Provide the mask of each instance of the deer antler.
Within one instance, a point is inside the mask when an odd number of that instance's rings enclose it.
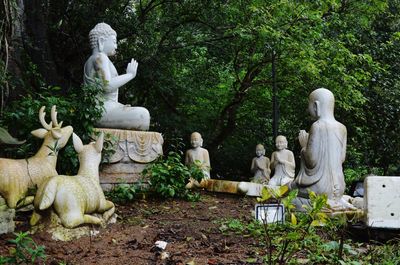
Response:
[[[47,130],[51,130],[52,128],[52,122],[48,123],[45,121],[45,117],[46,113],[44,112],[45,106],[42,106],[39,112],[39,119],[43,128]]]
[[[52,122],[54,126],[55,127],[59,127],[59,128],[61,127],[63,122],[62,121],[59,123],[58,124],[57,117],[56,107],[54,104],[51,109],[51,116]]]

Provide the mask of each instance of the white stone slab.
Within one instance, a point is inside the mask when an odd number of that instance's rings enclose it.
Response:
[[[400,229],[400,176],[368,176],[364,182],[364,192],[365,190],[364,204],[366,212],[366,224],[370,227],[383,228]]]

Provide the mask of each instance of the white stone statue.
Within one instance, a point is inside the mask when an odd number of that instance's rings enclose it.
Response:
[[[265,156],[265,149],[263,145],[259,143],[256,147],[256,155],[257,156],[252,159],[251,168],[251,172],[255,174],[251,181],[254,182],[267,184],[270,179],[270,162],[269,158]]]
[[[116,53],[117,45],[116,33],[107,23],[99,23],[89,33],[90,42],[92,50],[92,54],[86,62],[84,68],[84,83],[87,84],[93,83],[95,78],[100,78],[104,83],[104,103],[105,111],[97,126],[106,128],[127,129],[146,131],[149,129],[150,121],[150,115],[147,109],[142,107],[132,107],[129,105],[123,105],[118,102],[118,89],[136,76],[138,64],[133,58],[126,68],[126,74],[118,75],[117,71],[113,64],[110,60],[108,56],[112,56]]]
[[[293,152],[287,149],[288,142],[285,136],[280,135],[276,137],[276,145],[277,151],[273,152],[271,156],[271,167],[274,171],[274,174],[269,183],[269,185],[274,186],[281,186],[293,181],[295,173],[295,161],[294,157]]]
[[[312,118],[316,120],[312,125],[309,134],[302,129],[299,134],[299,141],[302,148],[301,153],[301,168],[295,180],[288,185],[292,189],[299,188],[298,202],[295,203],[299,208],[299,205],[308,203],[301,198],[308,198],[308,190],[314,191],[317,194],[327,194],[329,201],[335,209],[339,209],[338,204],[342,204],[344,208],[348,208],[342,199],[345,188],[345,184],[342,164],[345,160],[346,151],[347,133],[346,127],[334,119],[334,96],[331,91],[324,88],[320,88],[315,90],[310,94],[308,110]]]
[[[191,141],[192,149],[187,150],[186,152],[185,161],[185,165],[190,166],[195,165],[199,166],[202,170],[204,175],[204,179],[210,179],[210,160],[208,151],[206,149],[202,148],[203,142],[203,140],[199,132],[193,132],[191,135]]]
[[[39,119],[43,128],[38,129],[31,132],[36,137],[43,139],[43,144],[35,155],[26,159],[10,159],[0,158],[0,193],[5,199],[9,208],[16,208],[18,201],[25,198],[21,206],[31,203],[34,198],[31,196],[26,197],[27,189],[32,189],[50,177],[57,175],[56,167],[58,151],[66,145],[73,131],[71,126],[62,127],[62,123],[57,121],[56,105],[51,108],[51,118],[52,122],[48,123],[45,120],[44,105],[39,112]]]
[[[96,142],[93,142],[87,145],[83,145],[81,140],[77,135],[73,134],[73,143],[79,159],[80,165],[77,176],[66,176],[60,175],[52,178],[40,185],[34,200],[35,211],[31,219],[31,225],[35,225],[41,218],[43,210],[47,209],[52,206],[59,217],[63,226],[67,228],[73,228],[85,223],[96,224],[102,224],[102,219],[89,214],[98,213],[103,214],[103,219],[108,220],[114,212],[115,208],[114,204],[110,201],[106,200],[99,181],[99,167],[101,160],[101,153],[103,146],[103,134],[100,135]]]

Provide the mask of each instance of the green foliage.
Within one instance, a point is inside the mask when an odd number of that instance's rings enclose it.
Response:
[[[219,229],[222,233],[226,233],[228,231],[233,231],[237,234],[243,234],[244,230],[245,232],[246,226],[238,219],[229,219],[221,222],[221,227],[220,225]]]
[[[9,156],[13,157],[17,156],[28,157],[33,155],[38,149],[43,142],[30,135],[30,131],[37,129],[41,127],[38,117],[38,113],[41,106],[46,106],[47,114],[46,119],[50,120],[50,112],[51,106],[56,105],[58,114],[57,117],[59,121],[63,120],[63,125],[72,125],[76,134],[80,136],[83,142],[90,142],[92,135],[95,121],[100,119],[103,109],[102,100],[98,95],[100,90],[102,90],[102,85],[99,80],[92,85],[86,85],[76,89],[72,89],[68,95],[56,95],[60,92],[58,87],[42,87],[39,93],[30,93],[21,99],[12,103],[6,110],[3,116],[2,123],[8,125],[10,130],[15,131],[19,137],[27,138],[28,144],[18,150],[19,152],[14,149],[7,149]],[[64,162],[58,164],[58,171],[67,174],[73,174],[77,172],[78,162],[76,153],[72,145],[68,145],[60,151],[59,160]],[[58,152],[57,146],[49,147],[54,155]]]
[[[56,61],[60,77],[65,83],[80,84],[83,59],[91,53],[86,35],[99,20],[107,22],[117,30],[120,41],[118,53],[113,60],[117,69],[123,69],[131,56],[141,61],[137,77],[119,90],[120,102],[147,107],[152,115],[152,129],[163,132],[167,138],[188,136],[192,131],[199,131],[205,140],[205,148],[209,149],[214,173],[232,179],[249,177],[248,166],[256,143],[263,143],[270,154],[274,148],[272,136],[272,60],[276,67],[277,96],[279,103],[279,133],[287,136],[290,150],[298,151],[296,139],[299,129],[309,129],[310,123],[306,111],[308,93],[318,87],[326,87],[334,92],[336,99],[336,118],[348,127],[348,152],[345,168],[357,170],[361,167],[381,168],[384,174],[396,174],[400,172],[400,141],[396,134],[400,129],[399,63],[400,1],[372,0],[339,1],[335,0],[309,1],[261,1],[257,0],[237,1],[188,0],[183,2],[175,1],[116,1],[105,3],[78,0],[73,2],[52,0],[43,9],[49,47]],[[84,105],[91,109],[93,102],[83,102],[94,98],[81,96],[79,101],[69,99],[76,89],[48,87],[36,64],[29,61],[20,76],[10,78],[10,74],[1,72],[0,83],[5,84],[10,80],[24,80],[25,85],[22,102],[40,98],[45,101],[61,93],[69,101],[64,103],[75,111],[73,119],[78,121],[73,126],[91,129],[91,117],[78,117],[95,110],[80,111]],[[63,152],[68,158],[68,164],[73,164],[73,150],[68,146]],[[24,107],[31,117],[36,116],[37,106],[30,104]],[[33,120],[24,117],[23,122],[31,129]],[[28,152],[35,148],[23,146],[18,152]],[[20,111],[17,105],[8,107],[8,112]],[[7,118],[3,126],[19,120]],[[27,129],[17,136],[26,138]]]
[[[272,188],[264,187],[262,191],[262,197],[257,199],[260,202],[266,202],[272,198],[278,201],[278,204],[283,204],[285,207],[285,214],[286,216],[284,224],[269,224],[263,220],[263,231],[262,236],[267,249],[267,253],[266,260],[267,264],[283,264],[290,263],[296,253],[309,248],[308,244],[315,241],[318,236],[316,232],[317,227],[325,226],[329,221],[328,215],[322,211],[327,205],[327,195],[317,195],[311,190],[309,194],[310,201],[310,205],[303,205],[305,213],[294,212],[295,207],[291,201],[297,197],[297,190],[290,191],[285,199],[283,197],[289,188],[285,186],[278,188]]]
[[[400,258],[399,239],[395,239],[384,244],[375,243],[377,244],[370,246],[370,250],[368,254],[365,258],[366,259],[364,260],[370,264],[375,264],[394,265],[399,263]]]
[[[290,191],[284,199],[282,195],[277,195],[285,189],[279,190],[265,189],[259,202],[268,197],[279,204],[285,204],[285,223],[269,223],[256,221],[244,222],[238,219],[225,219],[220,222],[219,230],[224,234],[228,236],[230,232],[259,240],[258,245],[264,250],[258,250],[259,253],[267,253],[262,258],[265,264],[300,264],[298,258],[301,257],[303,264],[355,264],[360,260],[358,251],[359,245],[343,238],[344,233],[348,220],[344,217],[328,217],[325,211],[327,199],[324,195],[318,196],[314,193],[310,192],[310,205],[304,207],[305,212],[295,212],[292,201],[297,195],[296,191]],[[368,255],[364,260],[371,260],[372,256]]]
[[[190,200],[197,200],[199,199],[198,195],[194,194],[185,187],[191,177],[199,182],[203,177],[203,173],[200,168],[193,166],[189,168],[183,164],[181,154],[177,152],[172,151],[165,157],[161,157],[142,172],[143,176],[149,178],[150,187],[150,191],[155,193],[159,196],[165,198],[182,198]]]
[[[147,187],[145,187],[143,183],[137,183],[133,184],[119,184],[114,187],[111,191],[106,193],[106,196],[112,200],[113,202],[122,203],[126,203],[132,201],[136,198],[139,193],[143,193],[147,192]]]
[[[45,247],[40,245],[39,246],[29,237],[28,232],[22,232],[18,233],[14,233],[16,238],[8,241],[16,246],[11,249],[9,257],[0,256],[0,264],[34,264],[41,263],[45,264],[46,256],[45,251]]]

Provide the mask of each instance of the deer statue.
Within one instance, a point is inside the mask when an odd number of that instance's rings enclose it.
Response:
[[[99,180],[99,167],[101,160],[101,153],[103,146],[103,140],[104,136],[102,132],[96,142],[95,141],[87,145],[83,145],[81,139],[75,134],[73,134],[73,144],[78,156],[80,164],[78,175],[72,176],[66,176],[60,175],[49,179],[41,184],[35,197],[34,204],[35,209],[30,221],[31,225],[36,225],[43,215],[43,211],[53,206],[53,208],[60,219],[63,226],[67,228],[73,228],[85,223],[96,224],[102,224],[102,219],[89,214],[96,213],[102,213],[104,220],[108,220],[115,211],[115,205],[110,201],[106,200]]]
[[[44,139],[42,145],[36,154],[30,158],[22,159],[12,159],[0,158],[0,193],[5,199],[9,208],[16,208],[19,201],[25,198],[24,205],[31,203],[34,200],[32,196],[26,197],[27,190],[35,187],[48,178],[58,175],[56,168],[57,156],[58,150],[66,145],[73,131],[71,126],[62,127],[62,122],[58,123],[57,118],[56,106],[51,107],[51,123],[46,123],[45,118],[44,105],[39,112],[39,119],[43,128],[38,129],[31,132],[34,136]]]

